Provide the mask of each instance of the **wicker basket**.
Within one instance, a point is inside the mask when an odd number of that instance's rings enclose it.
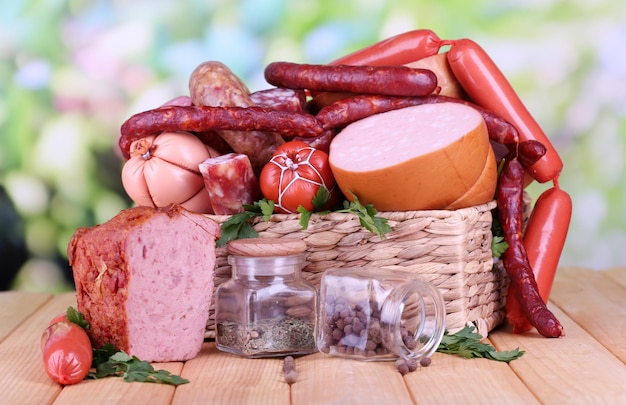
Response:
[[[509,280],[501,264],[494,266],[491,250],[492,231],[492,210],[497,204],[493,201],[489,203],[453,211],[441,210],[394,212],[379,212],[378,215],[387,219],[392,231],[383,239],[361,227],[358,218],[352,214],[334,213],[322,216],[313,214],[306,230],[301,229],[298,214],[287,214],[273,215],[268,222],[259,217],[254,220],[253,225],[260,237],[273,237],[305,240],[308,246],[306,264],[302,271],[303,276],[319,288],[321,276],[327,268],[371,266],[402,270],[418,274],[439,288],[446,303],[446,328],[452,332],[472,323],[483,337],[504,320],[506,302]],[[227,262],[226,247],[217,248],[215,288],[230,278],[231,270]],[[215,337],[214,301],[212,303],[205,337],[211,338]],[[207,215],[220,224],[227,220],[229,216]]]

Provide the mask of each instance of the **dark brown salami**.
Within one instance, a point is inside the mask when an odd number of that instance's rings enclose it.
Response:
[[[300,90],[283,88],[271,88],[268,89],[256,91],[250,94],[250,98],[255,105],[261,107],[273,109],[277,109],[295,112],[304,112],[306,104],[306,95],[304,90]]]
[[[523,225],[522,216],[523,202],[524,168],[517,159],[507,159],[500,176],[497,193],[498,217],[503,230],[505,240],[509,246],[502,256],[504,266],[511,281],[511,288],[529,322],[535,327],[540,334],[546,337],[559,337],[564,335],[563,327],[546,305],[540,294],[527,254],[523,241]]]
[[[530,167],[545,155],[547,148],[541,142],[534,140],[527,140],[520,143],[517,150],[518,159],[522,165],[526,168]],[[511,152],[515,152],[512,149]]]
[[[517,147],[519,143],[519,138],[517,130],[505,120],[482,108],[470,102],[455,98],[437,95],[431,95],[423,97],[399,97],[379,95],[356,95],[358,96],[347,97],[334,102],[322,108],[316,115],[317,119],[321,122],[324,129],[338,128],[371,115],[417,105],[450,102],[465,104],[478,110],[482,115],[487,127],[490,139],[501,144]]]
[[[300,136],[309,137],[315,137],[322,134],[323,130],[321,125],[315,117],[309,114],[267,109],[258,107],[215,107],[193,106],[187,107],[174,106],[159,108],[142,112],[132,116],[122,124],[119,146],[125,158],[130,156],[130,144],[135,140],[165,132],[179,131],[200,132],[215,130],[257,131],[266,131],[275,132],[288,137]],[[260,145],[252,143],[256,148]]]
[[[432,71],[425,69],[416,69],[403,66],[367,66],[299,64],[287,62],[273,62],[265,68],[265,78],[271,84],[276,86],[297,89],[305,89],[313,91],[346,92],[361,94],[379,94],[401,96],[423,96],[433,93],[437,88],[437,77]]]

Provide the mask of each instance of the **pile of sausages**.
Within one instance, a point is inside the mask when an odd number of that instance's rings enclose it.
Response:
[[[227,68],[219,62],[206,62],[197,67],[190,77],[190,95],[163,106],[131,116],[122,126],[119,146],[125,158],[130,157],[130,146],[133,141],[166,131],[187,131],[195,134],[218,151],[244,153],[249,157],[254,170],[258,173],[280,144],[291,139],[302,140],[317,148],[327,151],[334,135],[348,124],[374,114],[426,103],[456,102],[472,106],[483,115],[491,141],[504,146],[506,152],[497,190],[497,216],[509,247],[502,257],[511,282],[507,317],[515,332],[525,332],[533,326],[545,337],[563,336],[563,327],[545,305],[571,218],[571,199],[558,185],[558,177],[562,169],[561,159],[539,126],[524,106],[502,73],[484,51],[473,41],[466,39],[450,41],[439,39],[431,30],[415,30],[393,37],[344,57],[327,65],[317,65],[274,62],[265,67],[265,78],[274,88],[253,93]],[[442,46],[449,46],[446,59],[468,98],[460,99],[439,95],[437,75],[428,69],[410,68],[402,65],[439,53]],[[554,185],[537,200],[526,230],[522,229],[523,188],[533,179],[541,183],[552,181]]]

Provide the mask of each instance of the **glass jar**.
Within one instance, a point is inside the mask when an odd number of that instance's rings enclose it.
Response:
[[[216,343],[219,350],[251,358],[305,354],[316,352],[315,335],[318,295],[317,291],[313,285],[301,278],[301,269],[304,263],[306,244],[300,240],[292,241],[270,238],[254,238],[233,241],[228,244],[228,261],[232,268],[232,278],[217,288],[215,302]]]
[[[398,358],[419,360],[432,354],[439,347],[445,328],[445,303],[439,290],[431,284],[408,272],[375,268],[327,269],[321,279],[320,296],[320,311],[318,315],[317,346],[321,352],[342,357],[372,361],[392,360]]]

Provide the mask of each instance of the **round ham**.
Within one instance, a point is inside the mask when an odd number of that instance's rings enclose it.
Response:
[[[363,204],[373,204],[376,209],[383,211],[395,211],[437,209],[445,209],[468,193],[479,195],[481,198],[465,198],[461,199],[471,206],[492,200],[495,189],[496,173],[495,158],[490,144],[486,126],[481,114],[473,108],[459,103],[438,103],[421,105],[374,115],[350,124],[335,136],[330,146],[329,162],[337,183],[348,198],[348,191],[356,195]],[[482,186],[474,186],[481,179]]]

